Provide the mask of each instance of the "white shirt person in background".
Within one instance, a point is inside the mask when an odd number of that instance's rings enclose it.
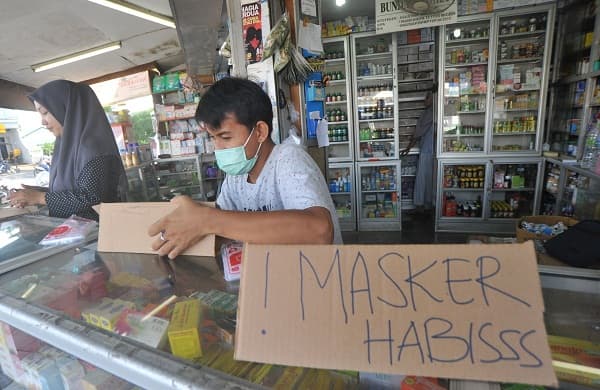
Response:
[[[175,211],[154,223],[149,229],[148,234],[156,237],[152,246],[161,255],[167,255],[172,259],[208,234],[215,234],[231,239],[252,243],[275,244],[342,244],[341,234],[335,209],[324,178],[314,161],[301,147],[289,144],[275,145],[271,139],[273,113],[270,99],[258,85],[248,80],[236,78],[225,78],[215,83],[202,97],[196,113],[196,118],[214,139],[217,164],[227,174],[217,201],[217,209],[202,206],[183,196],[172,199],[179,206]]]

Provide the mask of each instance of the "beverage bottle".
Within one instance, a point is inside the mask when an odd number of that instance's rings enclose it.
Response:
[[[590,126],[586,136],[583,154],[582,156],[581,165],[582,168],[589,169],[593,167],[594,161],[597,154],[597,140],[599,136],[600,131],[598,127],[598,122],[595,124]]]

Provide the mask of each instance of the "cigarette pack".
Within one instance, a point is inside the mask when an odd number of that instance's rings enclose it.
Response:
[[[202,351],[200,339],[199,325],[201,321],[200,301],[193,299],[176,303],[171,317],[171,321],[168,328],[168,338],[173,355],[188,359],[193,359],[202,356]]]
[[[127,315],[127,320],[129,324],[133,324],[131,331],[127,335],[127,337],[154,348],[161,348],[165,345],[166,341],[167,330],[169,326],[169,321],[161,318],[152,316],[142,322],[143,314],[137,313],[131,313]]]

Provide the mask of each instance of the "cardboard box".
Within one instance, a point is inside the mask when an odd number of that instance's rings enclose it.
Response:
[[[176,209],[176,205],[169,202],[133,202],[131,203],[103,203],[94,207],[100,216],[97,250],[101,252],[111,252],[158,253],[151,248],[154,237],[148,236],[147,232],[149,227],[158,220]],[[211,234],[206,236],[202,240],[186,250],[183,255],[203,256],[214,257],[218,251],[216,236]],[[214,203],[208,202],[198,202],[206,206],[214,207]]]
[[[515,227],[516,231],[517,242],[523,242],[527,240],[533,240],[537,239],[542,240],[547,240],[553,237],[551,236],[541,234],[537,234],[529,232],[520,228],[522,222],[524,221],[537,224],[546,224],[550,226],[562,222],[569,227],[574,225],[579,221],[573,218],[558,216],[527,216],[518,220]]]

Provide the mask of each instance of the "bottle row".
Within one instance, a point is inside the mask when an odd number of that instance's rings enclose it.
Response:
[[[526,117],[521,117],[508,121],[496,121],[494,124],[494,133],[496,134],[507,133],[536,132],[537,121],[535,116],[524,116]]]
[[[500,35],[508,35],[517,33],[534,32],[540,30],[544,30],[546,25],[546,15],[542,15],[544,16],[538,17],[533,16],[528,19],[524,19],[518,20],[514,19],[510,21],[503,21],[500,30]]]
[[[344,80],[345,78],[345,76],[343,72],[342,71],[339,71],[335,72],[326,72],[322,75],[325,79],[326,77],[333,81],[338,80]]]
[[[347,115],[343,110],[339,109],[334,109],[332,110],[327,110],[326,113],[326,117],[329,122],[335,122],[346,121],[347,119]]]
[[[341,93],[333,93],[331,94],[327,94],[326,97],[326,102],[329,102],[342,101],[346,100],[346,95]]]
[[[502,41],[500,45],[500,53],[499,57],[501,60],[516,59],[520,59],[533,58],[538,57],[543,55],[544,45],[539,42],[531,42],[515,44],[510,47],[506,42]]]
[[[504,110],[519,109],[538,109],[539,95],[536,93],[527,93],[525,94],[519,94],[509,97],[504,98],[502,101],[502,106]]]
[[[457,127],[452,129],[446,130],[444,132],[445,135],[482,135],[484,132],[484,126],[478,125],[480,126],[466,125],[458,125]]]
[[[329,141],[332,142],[344,142],[349,141],[348,132],[348,128],[346,127],[336,127],[332,128],[329,128],[328,131]]]
[[[375,97],[378,93],[383,92],[391,92],[393,87],[392,84],[380,84],[378,85],[366,86],[358,88],[358,96],[361,97]]]
[[[393,118],[393,107],[391,106],[383,107],[379,104],[374,106],[358,107],[358,117],[360,120],[377,119],[386,119]]]
[[[368,63],[362,63],[358,71],[358,75],[361,76],[386,75],[392,75],[392,64],[379,64],[370,62]]]
[[[442,210],[442,215],[446,217],[467,217],[476,218],[482,216],[482,207],[481,198],[482,197],[478,196],[477,200],[471,201],[458,201],[452,193],[445,193],[444,198]]]
[[[359,140],[364,141],[382,139],[394,139],[394,128],[378,128],[374,129],[368,128],[360,128],[359,131]]]
[[[396,190],[396,175],[394,169],[387,167],[372,167],[368,173],[363,173],[361,180],[361,188],[363,191],[392,190]]]
[[[452,29],[448,29],[447,32],[446,41],[461,40],[466,39],[487,38],[489,35],[489,27],[483,27],[480,26],[476,27],[472,27],[469,29],[466,28],[462,29],[458,28]]]
[[[333,179],[330,179],[329,186],[329,191],[332,193],[347,192],[351,192],[351,179],[350,175],[341,175],[338,173],[337,177]]]

